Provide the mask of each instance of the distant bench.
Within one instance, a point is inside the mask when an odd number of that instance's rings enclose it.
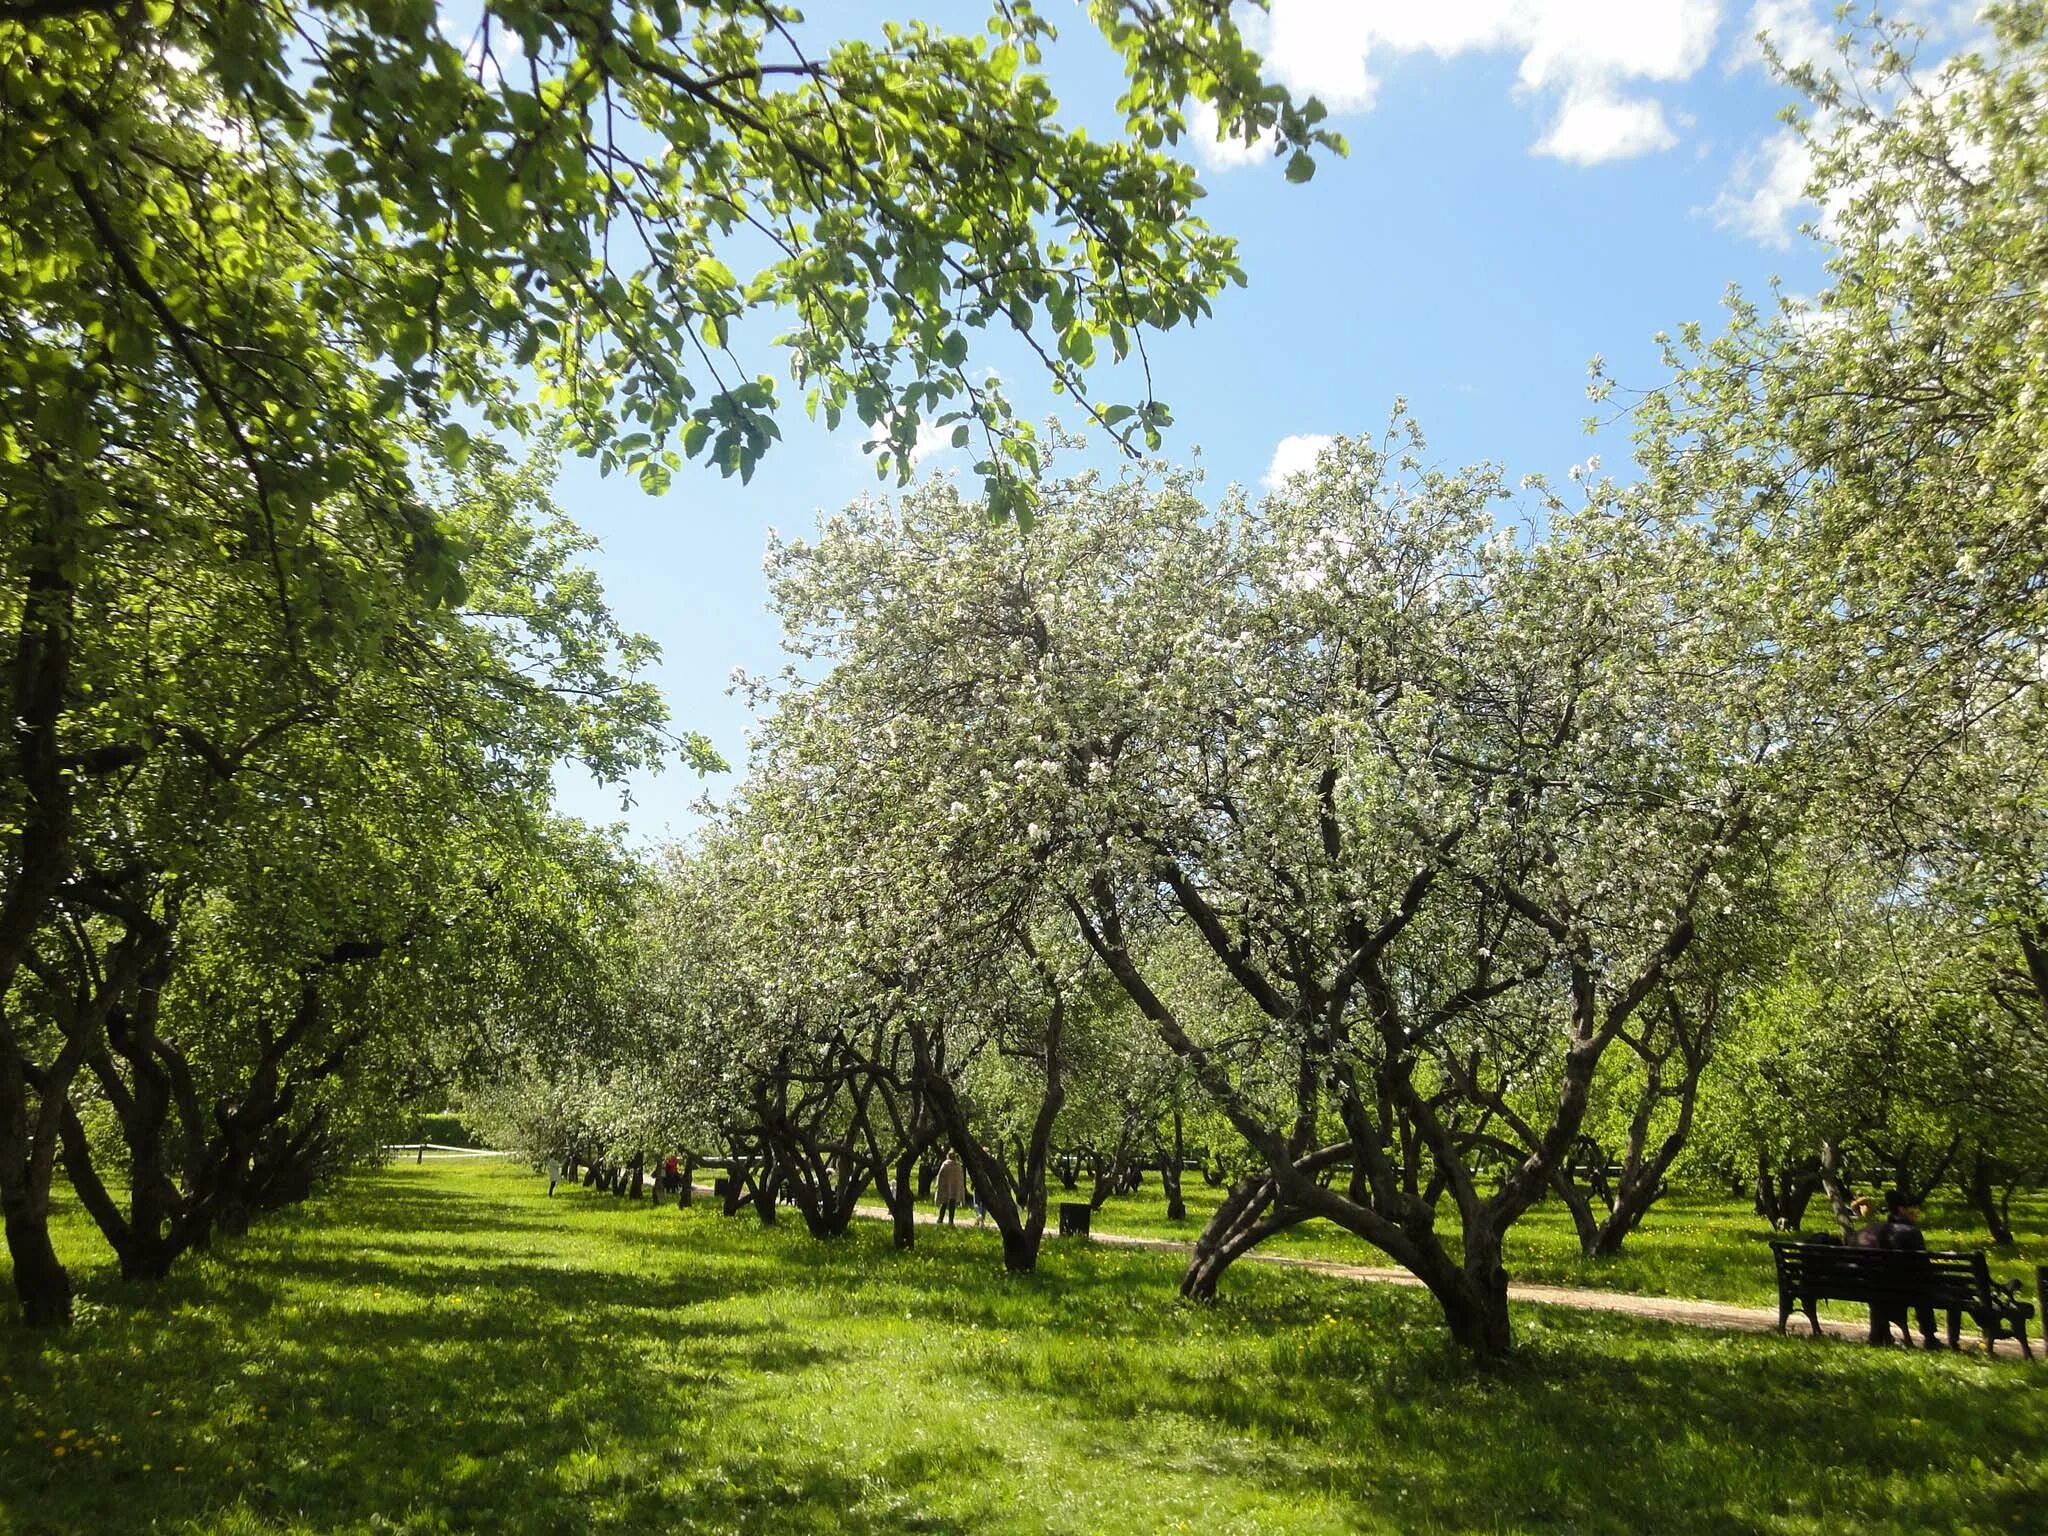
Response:
[[[1982,1330],[1989,1350],[2000,1337],[2015,1336],[2028,1359],[2032,1357],[2025,1324],[2034,1314],[2034,1304],[2019,1299],[2015,1288],[1992,1280],[1984,1252],[1920,1251],[1880,1249],[1823,1241],[1774,1240],[1771,1244],[1777,1276],[1781,1333],[1795,1308],[1804,1313],[1814,1334],[1819,1332],[1816,1304],[1823,1299],[1865,1303],[1901,1319],[1909,1309],[1946,1310],[1949,1348],[1957,1346],[1960,1314],[1968,1313]]]

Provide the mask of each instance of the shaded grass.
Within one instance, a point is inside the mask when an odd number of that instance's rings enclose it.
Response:
[[[878,1224],[828,1243],[738,1220],[567,1191],[551,1202],[521,1169],[430,1166],[369,1175],[190,1269],[139,1304],[97,1269],[86,1276],[80,1326],[61,1339],[0,1336],[0,1532],[73,1533],[756,1531],[1654,1532],[2039,1531],[2048,1500],[2048,1370],[2009,1363],[1717,1334],[1539,1309],[1519,1309],[1517,1359],[1481,1370],[1449,1350],[1426,1296],[1246,1267],[1220,1306],[1193,1310],[1171,1299],[1177,1259],[1053,1242],[1038,1275],[1005,1277],[992,1233],[925,1231],[915,1254],[896,1255]]]

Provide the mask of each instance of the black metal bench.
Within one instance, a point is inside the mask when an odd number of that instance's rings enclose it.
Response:
[[[2019,1299],[2015,1288],[1992,1280],[1984,1252],[1882,1249],[1823,1241],[1774,1240],[1771,1244],[1777,1276],[1781,1333],[1795,1309],[1804,1313],[1814,1334],[1820,1332],[1816,1304],[1822,1300],[1858,1301],[1881,1309],[1887,1316],[1903,1319],[1909,1309],[1946,1310],[1948,1345],[1956,1348],[1961,1314],[1968,1313],[1982,1330],[1989,1350],[2000,1337],[2014,1336],[2031,1359],[2026,1323],[2034,1314],[2033,1304]]]
[[[1075,1236],[1090,1236],[1092,1206],[1084,1202],[1062,1202],[1059,1207],[1059,1233],[1060,1237]]]

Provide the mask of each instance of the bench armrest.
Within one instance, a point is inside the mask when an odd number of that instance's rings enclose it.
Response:
[[[1988,1283],[1992,1301],[2003,1310],[2010,1312],[2020,1312],[2031,1317],[2033,1310],[2032,1303],[2021,1299],[2016,1285],[1994,1280]]]

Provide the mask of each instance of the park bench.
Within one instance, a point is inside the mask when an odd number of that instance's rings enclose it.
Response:
[[[1062,1202],[1059,1207],[1059,1233],[1060,1237],[1075,1236],[1090,1236],[1092,1206],[1085,1202]]]
[[[1804,1313],[1814,1334],[1819,1332],[1816,1308],[1820,1300],[1858,1302],[1880,1307],[1893,1317],[1903,1317],[1909,1308],[1947,1311],[1947,1340],[1952,1350],[1957,1344],[1960,1314],[1968,1313],[1983,1331],[1988,1349],[2008,1333],[2019,1341],[2025,1355],[2032,1358],[2025,1323],[2034,1313],[2033,1304],[2019,1300],[2015,1288],[1992,1280],[1984,1252],[1879,1249],[1826,1241],[1774,1240],[1771,1244],[1777,1276],[1781,1333],[1795,1308]]]

